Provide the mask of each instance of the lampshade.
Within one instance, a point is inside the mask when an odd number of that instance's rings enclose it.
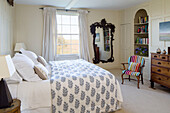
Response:
[[[13,75],[16,70],[10,55],[6,55],[4,56],[0,56],[0,78],[8,78]]]
[[[14,51],[17,51],[15,52],[20,51],[21,48],[26,49],[26,47],[24,43],[16,43]]]

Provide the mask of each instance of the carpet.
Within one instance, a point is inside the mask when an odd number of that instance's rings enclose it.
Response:
[[[143,86],[140,82],[140,89],[137,88],[137,81],[133,81],[125,80],[123,86],[121,83],[121,70],[119,69],[114,69],[110,70],[107,71],[109,71],[117,78],[120,84],[124,101],[122,105],[122,109],[115,112],[116,113],[170,113],[170,89],[163,87],[158,84],[155,83],[155,88],[150,88],[150,81],[145,79],[144,77],[144,84]]]

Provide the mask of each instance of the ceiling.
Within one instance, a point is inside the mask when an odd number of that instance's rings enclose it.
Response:
[[[148,1],[150,0],[15,0],[16,5],[17,4],[21,4],[36,5],[47,5],[59,7],[63,7],[65,8],[67,7],[68,9],[73,8],[81,8],[98,9],[111,9],[118,10],[127,8],[133,6],[140,4],[144,2]]]

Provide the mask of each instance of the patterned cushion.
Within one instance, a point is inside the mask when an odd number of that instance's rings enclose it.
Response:
[[[124,70],[121,72],[127,75],[138,76],[140,75],[140,72],[135,72],[127,70]]]
[[[140,63],[142,64],[140,65],[141,67],[144,66],[145,62],[145,59],[143,57],[137,56],[131,56],[132,57],[129,57],[128,61],[129,65],[131,63],[129,62]]]
[[[130,62],[128,69],[129,70],[135,72],[139,72],[140,67],[141,63],[138,63]]]

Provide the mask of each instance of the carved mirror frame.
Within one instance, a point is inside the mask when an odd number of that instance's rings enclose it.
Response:
[[[115,30],[115,26],[113,24],[109,23],[107,23],[105,19],[102,19],[101,22],[96,22],[90,26],[90,30],[92,35],[93,35],[93,44],[94,54],[93,63],[96,64],[102,62],[103,63],[114,62],[113,51],[113,42],[114,38],[113,40]],[[97,59],[96,47],[95,43],[96,35],[96,28],[103,28],[103,30],[108,29],[112,30],[111,31],[111,35],[110,33],[111,37],[111,41],[110,42],[111,46],[110,44],[111,48],[111,57],[107,60],[106,61],[104,60]]]

